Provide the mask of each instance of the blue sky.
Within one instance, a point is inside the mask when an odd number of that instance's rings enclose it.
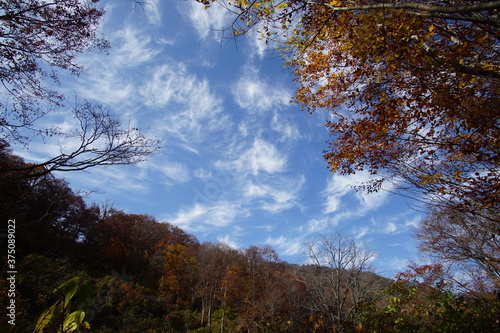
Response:
[[[83,172],[57,174],[68,180],[73,188],[86,191],[98,188],[99,192],[90,194],[89,201],[109,202],[129,213],[154,215],[159,221],[167,221],[195,235],[201,241],[223,241],[236,248],[270,245],[279,253],[281,259],[297,263],[305,262],[303,242],[320,234],[327,234],[339,229],[369,243],[381,253],[374,263],[379,274],[390,276],[405,267],[409,259],[417,260],[416,242],[411,235],[411,229],[419,222],[420,214],[411,209],[406,199],[382,191],[369,195],[352,190],[350,186],[368,179],[367,174],[345,176],[331,175],[322,156],[328,137],[324,124],[329,114],[319,112],[311,115],[301,111],[298,105],[289,103],[297,84],[277,53],[265,50],[265,44],[252,34],[234,41],[222,38],[222,29],[228,26],[233,18],[224,10],[216,7],[206,10],[194,1],[150,0],[141,8],[123,0],[101,1],[107,11],[100,28],[112,47],[109,54],[84,54],[77,61],[88,69],[79,77],[63,74],[59,89],[68,95],[101,103],[128,122],[164,140],[161,153],[136,166],[99,167]],[[19,152],[28,159],[40,158],[59,148],[53,143],[34,142],[31,152]],[[63,128],[72,128],[71,120],[61,113],[57,118]]]

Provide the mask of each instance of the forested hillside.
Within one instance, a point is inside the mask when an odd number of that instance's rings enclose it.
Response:
[[[392,280],[378,276],[370,271],[370,261],[375,254],[368,246],[360,244],[353,238],[339,233],[328,235],[307,245],[310,264],[300,265],[283,262],[272,248],[254,246],[241,250],[234,249],[222,243],[201,243],[193,236],[166,222],[159,222],[150,216],[129,214],[108,205],[89,205],[62,180],[49,173],[19,176],[15,172],[3,174],[1,180],[1,219],[15,226],[15,232],[3,227],[2,250],[2,331],[21,332],[325,332],[442,332],[487,332],[500,331],[498,320],[500,305],[493,290],[482,290],[480,283],[470,287],[469,292],[460,291],[447,283],[447,276],[440,266],[416,266]],[[1,168],[26,166],[23,160],[12,154],[5,143],[1,147]],[[7,306],[16,306],[12,313]],[[15,270],[16,274],[4,274]]]

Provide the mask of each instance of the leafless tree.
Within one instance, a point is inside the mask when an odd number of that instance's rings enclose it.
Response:
[[[0,2],[0,140],[4,143],[31,148],[34,141],[58,143],[59,150],[44,161],[25,165],[17,169],[9,168],[0,168],[0,180],[12,177],[36,177],[55,171],[65,171],[82,170],[98,165],[133,164],[141,161],[159,150],[159,141],[148,137],[137,128],[125,125],[102,106],[78,101],[71,107],[65,106],[65,97],[50,86],[58,82],[58,70],[65,70],[77,75],[84,69],[75,60],[79,54],[95,49],[105,52],[109,47],[108,42],[99,36],[97,27],[104,10],[97,7],[96,0],[74,0],[40,1],[14,0]],[[63,129],[56,123],[47,125],[49,115],[73,115],[75,125],[71,130]]]
[[[0,173],[13,177],[12,172],[16,172],[18,176],[27,177],[38,177],[54,171],[77,171],[100,165],[133,164],[140,162],[159,150],[160,140],[148,138],[137,128],[122,125],[121,121],[113,116],[102,106],[84,101],[73,107],[72,111],[76,126],[69,132],[59,132],[51,134],[52,138],[57,135],[59,144],[59,153],[43,162],[37,163],[31,163],[11,168],[0,168]]]
[[[365,244],[361,244],[355,237],[342,234],[338,231],[330,235],[324,236],[320,239],[306,243],[307,253],[311,265],[303,267],[298,274],[298,279],[305,284],[310,296],[307,306],[309,311],[318,318],[318,325],[324,325],[327,329],[335,328],[337,332],[344,332],[355,323],[356,316],[358,307],[363,303],[373,299],[376,293],[364,275],[371,271],[371,263],[378,253]]]

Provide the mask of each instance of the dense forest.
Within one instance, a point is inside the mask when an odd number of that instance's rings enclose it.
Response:
[[[1,176],[0,200],[2,221],[12,221],[2,231],[2,326],[1,331],[24,332],[332,332],[409,332],[487,332],[500,331],[500,304],[494,291],[485,289],[478,281],[466,291],[450,283],[441,265],[414,266],[393,280],[381,277],[371,272],[369,263],[374,253],[370,248],[341,233],[328,235],[307,246],[310,264],[298,265],[281,261],[273,248],[252,246],[243,250],[237,250],[222,243],[201,243],[193,236],[166,222],[159,222],[150,216],[127,214],[108,205],[87,205],[81,195],[73,191],[65,181],[50,174],[25,174],[21,177],[14,171]],[[1,146],[0,162],[2,168],[27,166],[23,160],[12,154],[5,143]],[[9,257],[9,248],[16,248]],[[13,303],[16,311],[8,310]],[[4,274],[14,270],[16,274]]]

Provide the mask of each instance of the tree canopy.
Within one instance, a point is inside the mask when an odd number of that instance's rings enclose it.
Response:
[[[53,108],[58,106],[63,97],[55,91],[47,86],[46,78],[50,78],[57,81],[56,69],[68,70],[75,74],[79,73],[83,68],[75,62],[76,56],[92,49],[98,49],[105,52],[109,47],[109,43],[98,35],[97,28],[104,11],[95,7],[96,1],[67,0],[59,1],[34,1],[17,0],[0,2],[0,34],[1,38],[0,49],[0,81],[3,87],[2,92],[2,102],[0,106],[0,125],[8,134],[11,139],[24,141],[20,128],[32,127],[34,122]]]
[[[500,85],[499,40],[500,34],[499,1],[410,1],[384,2],[361,0],[354,1],[296,0],[281,1],[235,0],[225,6],[237,16],[230,27],[235,35],[246,34],[252,29],[269,42],[277,44],[300,86],[294,98],[306,111],[326,110],[332,113],[326,125],[332,136],[324,155],[332,171],[347,175],[365,170],[374,175],[374,180],[360,186],[369,191],[377,191],[385,181],[395,181],[400,187],[431,198],[447,198],[447,203],[469,209],[498,207],[500,192],[500,180],[498,168],[500,162],[499,91]],[[212,1],[198,0],[208,6]]]

